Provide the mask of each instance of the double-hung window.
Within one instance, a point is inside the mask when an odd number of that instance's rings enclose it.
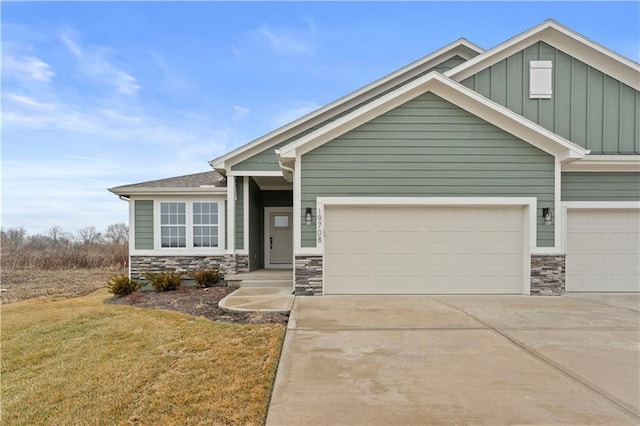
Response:
[[[179,248],[193,249],[206,248],[220,248],[220,235],[223,231],[223,226],[220,222],[220,201],[192,201],[186,200],[184,201],[159,201],[159,217],[160,237],[159,241],[160,247],[164,249]]]
[[[218,202],[193,202],[193,247],[219,247],[218,240]]]
[[[186,247],[186,202],[162,202],[160,205],[160,215],[161,247],[166,248]]]

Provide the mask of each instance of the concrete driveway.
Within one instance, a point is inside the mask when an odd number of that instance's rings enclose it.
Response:
[[[333,296],[296,298],[284,345],[267,420],[267,425],[474,424],[640,424],[640,294],[576,294],[558,297],[510,296]]]

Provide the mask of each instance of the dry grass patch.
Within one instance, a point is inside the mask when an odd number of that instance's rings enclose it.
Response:
[[[107,280],[114,275],[124,273],[122,268],[69,269],[49,270],[33,268],[21,269],[11,269],[3,266],[0,275],[0,289],[0,299],[2,303],[10,303],[28,299],[46,296],[62,296],[85,295],[100,288],[105,288]]]
[[[68,299],[29,300],[2,306],[2,384],[3,424],[197,424],[264,424],[285,327],[277,324],[252,325],[223,324],[175,312],[140,309],[123,306],[102,304],[108,295],[105,289],[86,296]]]

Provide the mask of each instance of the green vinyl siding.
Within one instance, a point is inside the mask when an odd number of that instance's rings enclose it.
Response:
[[[562,201],[633,201],[640,200],[640,173],[626,172],[563,172],[561,178],[561,197]]]
[[[435,67],[428,71],[437,71],[441,73],[448,71],[467,61],[463,57],[456,55],[452,57],[435,66]]]
[[[243,177],[236,177],[236,193],[235,216],[235,249],[244,249],[244,184]]]
[[[526,48],[462,81],[464,85],[522,115],[561,136],[591,151],[592,154],[625,154],[640,153],[640,92],[549,45],[543,42],[539,42]],[[553,83],[551,99],[529,99],[529,64],[531,60],[552,60]]]
[[[134,234],[135,242],[134,246],[136,250],[143,250],[148,249],[150,250],[154,248],[153,211],[153,200],[134,200]]]
[[[431,93],[426,93],[325,144],[302,156],[301,218],[303,247],[315,247],[315,225],[305,225],[303,216],[306,207],[316,208],[316,197],[332,196],[459,197],[537,197],[538,203],[537,245],[541,247],[554,247],[553,226],[544,225],[540,212],[543,207],[554,207],[554,157],[482,120]]]

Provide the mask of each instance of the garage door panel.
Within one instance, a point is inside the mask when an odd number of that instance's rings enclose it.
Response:
[[[347,294],[504,293],[522,294],[523,266],[524,207],[413,207],[409,206],[395,207],[383,206],[361,207],[325,206],[325,261],[324,274],[325,294]],[[334,223],[341,223],[340,229],[334,228]],[[348,271],[353,270],[353,277]]]
[[[640,291],[640,266],[638,260],[640,256],[640,209],[569,209],[567,218],[566,290],[573,291],[636,292]]]

